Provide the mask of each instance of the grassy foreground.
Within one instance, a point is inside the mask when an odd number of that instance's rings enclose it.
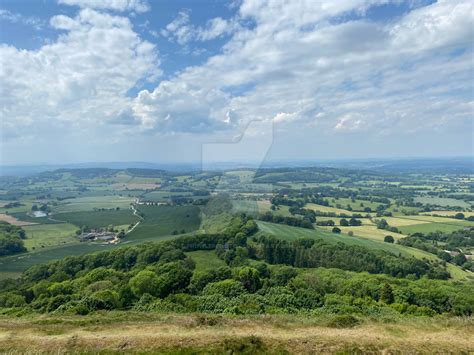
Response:
[[[473,353],[474,341],[471,336],[474,332],[474,322],[472,318],[404,318],[389,321],[361,320],[355,323],[336,317],[321,318],[281,315],[235,317],[197,314],[187,315],[121,312],[109,312],[83,316],[39,315],[15,318],[0,316],[0,353],[114,353],[118,352],[153,353],[249,353],[367,353]]]

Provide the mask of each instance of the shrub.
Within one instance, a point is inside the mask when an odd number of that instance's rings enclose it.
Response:
[[[210,283],[205,287],[203,291],[203,295],[213,295],[217,294],[226,297],[236,297],[246,292],[244,286],[240,282],[230,279],[219,281],[219,282]]]

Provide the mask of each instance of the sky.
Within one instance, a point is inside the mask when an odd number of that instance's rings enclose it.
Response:
[[[401,157],[473,156],[474,83],[474,4],[468,0],[394,0],[240,0],[0,0],[0,165],[121,161],[171,162],[339,159]]]

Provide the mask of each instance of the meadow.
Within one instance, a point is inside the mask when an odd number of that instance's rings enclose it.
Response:
[[[434,319],[407,317],[383,321],[366,318],[359,319],[356,324],[346,325],[335,315],[319,316],[279,315],[233,316],[224,315],[122,312],[115,311],[83,316],[33,316],[14,318],[6,316],[0,317],[0,352],[57,353],[141,353],[192,354],[202,352],[210,354],[235,353],[252,354],[275,353],[279,354],[292,353],[306,354],[321,353],[356,354],[363,353],[381,354],[396,353],[406,353],[429,354],[435,349],[439,353],[458,353],[468,354],[474,350],[470,336],[474,331],[472,320],[460,318],[448,319],[441,317]]]
[[[36,249],[73,243],[78,243],[75,233],[78,227],[68,223],[58,223],[56,224],[44,224],[32,225],[23,227],[28,237],[25,241],[25,245],[28,250],[34,250]]]

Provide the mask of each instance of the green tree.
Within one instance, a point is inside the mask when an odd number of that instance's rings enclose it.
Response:
[[[387,283],[386,282],[380,292],[380,301],[381,301],[387,304],[390,304],[394,302],[394,297],[392,287]]]
[[[345,219],[344,218],[340,220],[340,225],[343,226],[349,226],[349,222]]]
[[[240,271],[238,275],[238,279],[246,289],[250,292],[254,292],[260,288],[261,286],[261,281],[260,279],[258,270],[254,268],[250,267],[245,267],[240,270]]]
[[[395,240],[394,240],[393,236],[389,235],[388,235],[384,237],[384,242],[390,243],[394,243]]]
[[[129,285],[132,291],[135,295],[139,297],[146,293],[155,296],[159,295],[161,293],[160,280],[156,273],[148,270],[141,271],[129,281]]]

